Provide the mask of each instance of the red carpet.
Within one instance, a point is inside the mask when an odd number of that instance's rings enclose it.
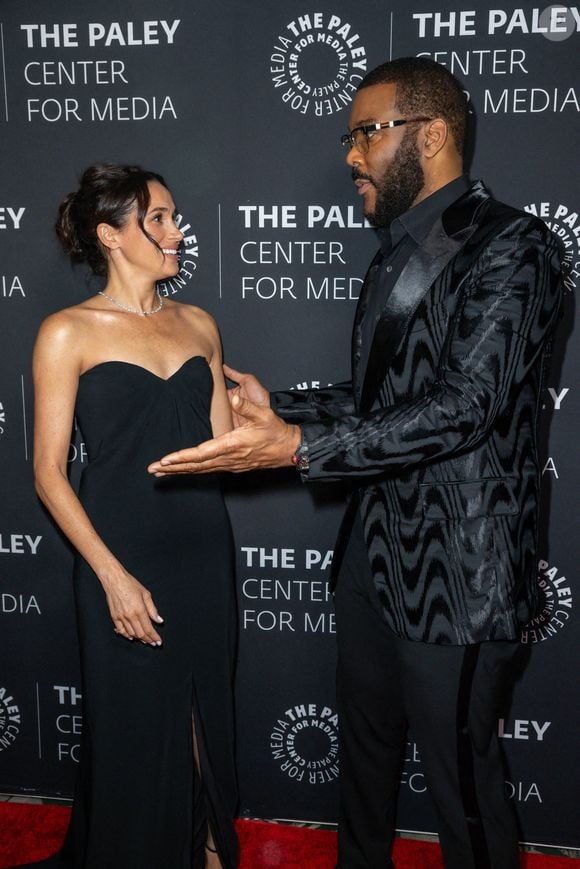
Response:
[[[242,856],[240,869],[333,869],[336,857],[336,836],[334,832],[252,821],[237,821]],[[0,802],[0,869],[49,856],[57,850],[67,827],[70,810],[59,806],[43,806]],[[397,838],[394,853],[396,869],[443,869],[438,845]],[[522,869],[572,869],[578,863],[570,859],[540,855],[522,855]]]

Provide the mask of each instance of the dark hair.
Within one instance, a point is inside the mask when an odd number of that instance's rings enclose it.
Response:
[[[154,240],[144,229],[144,220],[150,201],[148,182],[154,180],[167,187],[162,175],[134,166],[111,164],[96,164],[87,168],[82,175],[79,189],[67,195],[60,204],[55,229],[62,246],[74,263],[87,262],[95,275],[104,276],[107,272],[107,258],[96,233],[97,224],[106,223],[118,229],[123,227],[131,211],[136,203],[138,224],[146,236],[155,244]]]
[[[448,123],[458,152],[462,155],[465,147],[465,132],[467,120],[467,98],[458,80],[442,65],[426,57],[403,57],[385,63],[370,71],[360,83],[358,90],[378,84],[396,84],[396,106],[403,114],[422,116],[433,118],[440,117]]]

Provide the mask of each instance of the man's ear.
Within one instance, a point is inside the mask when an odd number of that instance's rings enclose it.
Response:
[[[104,223],[97,224],[96,231],[97,237],[102,246],[111,250],[115,249],[119,246],[118,235],[118,231],[111,225]]]
[[[420,135],[419,141],[422,146],[423,152],[426,158],[433,158],[444,148],[449,139],[449,130],[446,121],[440,118],[437,118],[424,125]]]

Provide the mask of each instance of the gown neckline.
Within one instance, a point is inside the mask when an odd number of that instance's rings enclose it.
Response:
[[[156,379],[167,383],[183,370],[184,367],[195,360],[202,360],[205,364],[209,366],[206,357],[201,354],[196,354],[189,357],[171,374],[166,378],[147,368],[139,364],[124,360],[106,360],[96,364],[82,373],[79,379],[99,368],[109,365],[125,365],[142,370]]]

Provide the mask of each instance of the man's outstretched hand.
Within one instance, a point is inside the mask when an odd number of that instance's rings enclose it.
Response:
[[[168,455],[150,465],[148,471],[156,476],[175,474],[220,472],[225,471],[237,473],[250,470],[293,466],[292,460],[300,441],[300,430],[298,426],[287,424],[267,406],[255,404],[235,393],[230,399],[233,412],[243,424],[232,431],[192,448],[188,448]]]

